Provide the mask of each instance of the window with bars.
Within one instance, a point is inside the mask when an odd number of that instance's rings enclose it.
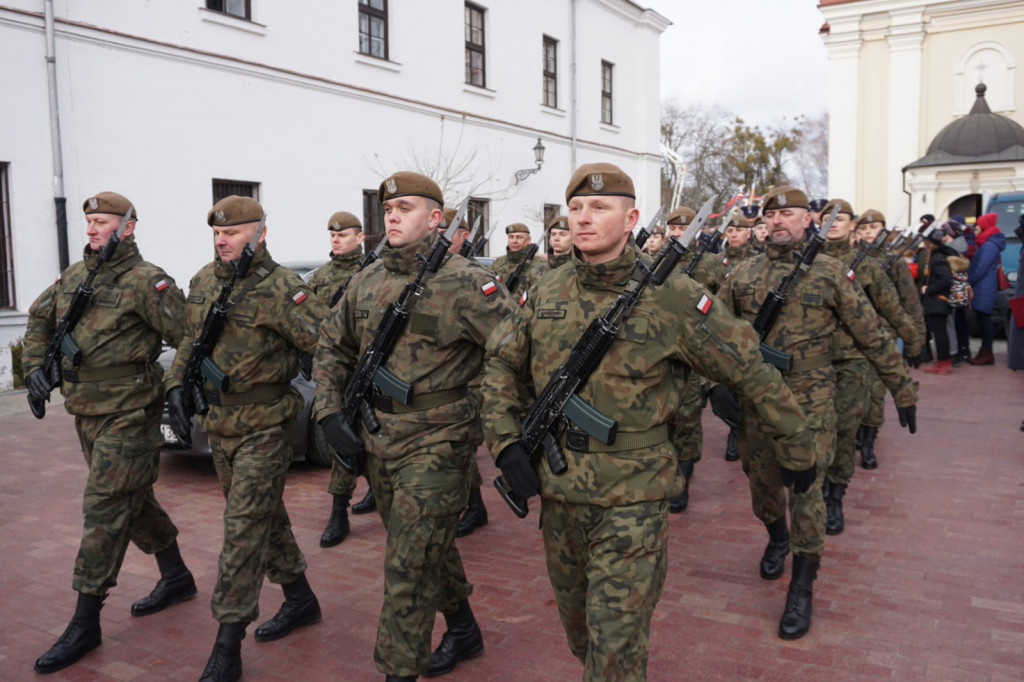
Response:
[[[15,308],[14,268],[13,257],[10,200],[8,181],[8,163],[0,163],[0,308]]]
[[[388,38],[387,21],[388,17],[387,0],[359,0],[359,53],[382,59],[388,59]]]
[[[363,229],[365,237],[364,249],[368,252],[374,250],[380,242],[385,238],[383,212],[382,207],[378,199],[378,189],[364,189],[363,194]]]
[[[613,64],[602,60],[601,65],[601,122],[608,124],[613,124]]]
[[[550,107],[557,108],[558,103],[557,100],[558,95],[557,90],[557,51],[558,41],[548,36],[543,36],[543,104]]]
[[[229,196],[235,195],[239,196],[250,197],[259,201],[259,183],[246,181],[219,179],[212,179],[213,201],[214,204]]]
[[[206,0],[206,8],[215,11],[227,14],[251,21],[251,0]]]
[[[465,49],[466,83],[481,87],[486,87],[484,16],[485,9],[468,2],[465,5]]]

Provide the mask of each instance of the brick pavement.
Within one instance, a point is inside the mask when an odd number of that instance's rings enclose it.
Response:
[[[690,510],[673,518],[668,582],[652,626],[650,680],[1019,680],[1024,678],[1024,486],[1020,423],[1024,415],[1024,375],[1006,371],[1001,352],[996,367],[964,367],[948,378],[916,373],[922,385],[918,435],[899,431],[892,406],[877,444],[880,467],[872,473],[859,469],[846,497],[847,531],[829,541],[815,593],[814,625],[807,638],[785,643],[775,635],[788,581],[763,582],[756,571],[766,534],[750,513],[746,483],[738,465],[722,459],[726,429],[709,412],[704,416],[706,449],[693,483]],[[62,631],[74,608],[69,576],[79,539],[83,466],[71,418],[58,407],[39,423],[24,409],[0,406],[0,680],[36,680],[31,665]],[[199,585],[199,598],[146,618],[130,617],[129,603],[148,592],[159,575],[153,560],[130,547],[120,578],[103,611],[104,645],[73,667],[48,677],[54,680],[196,680],[204,664],[217,629],[208,607],[220,543],[222,499],[209,461],[165,455],[156,493],[181,529],[180,545]],[[316,544],[328,511],[327,471],[294,465],[285,496],[297,537],[310,563],[309,578],[323,605],[324,621],[276,642],[257,644],[250,635],[243,643],[245,680],[380,680],[371,659],[382,588],[383,533],[376,515],[352,517],[353,534],[340,546],[324,550]],[[459,542],[470,578],[477,588],[472,602],[485,634],[486,654],[460,666],[445,680],[578,680],[582,666],[568,653],[544,570],[535,512],[525,521],[516,520],[489,487],[484,488],[492,523]],[[279,588],[268,583],[260,600],[264,618],[274,614],[282,598]],[[488,482],[496,472],[488,457],[480,456],[481,467]],[[24,401],[24,394],[13,394],[1,402]],[[440,617],[435,628],[435,644],[444,628]]]

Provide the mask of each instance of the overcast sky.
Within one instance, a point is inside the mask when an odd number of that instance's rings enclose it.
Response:
[[[661,37],[661,100],[674,97],[683,104],[717,104],[739,115],[749,124],[771,125],[786,117],[820,114],[827,110],[827,53],[817,31],[824,22],[815,0],[634,0],[637,4],[651,8],[673,22]]]

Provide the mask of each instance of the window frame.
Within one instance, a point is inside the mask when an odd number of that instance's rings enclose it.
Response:
[[[214,205],[225,197],[235,195],[249,197],[259,201],[260,188],[261,183],[253,181],[238,180],[219,178],[213,178],[211,183],[213,202]]]
[[[490,216],[490,200],[484,198],[470,197],[467,207],[467,212],[465,220],[467,225],[473,226],[478,216],[481,218],[482,231],[485,236],[489,232]],[[488,240],[486,247],[486,255],[490,256],[490,241]]]
[[[358,0],[358,29],[359,39],[358,54],[378,59],[390,60],[389,43],[388,0],[381,0],[384,9],[378,9],[369,4],[372,0]],[[373,40],[372,25],[373,19],[379,19],[383,25],[383,34],[380,40],[383,47],[382,56],[372,53]],[[367,17],[369,32],[364,34],[362,24],[363,16]],[[363,51],[363,42],[365,35],[369,45],[369,51]]]
[[[606,60],[601,60],[601,122],[610,125],[614,125],[614,64]]]
[[[206,0],[204,5],[207,10],[216,12],[247,21],[252,21],[252,0],[242,0],[244,3],[244,14],[239,14],[229,11],[226,7],[228,0]],[[222,8],[212,7],[213,4],[220,4]]]
[[[558,40],[546,35],[542,35],[542,105],[557,109],[558,103],[558,77],[557,73],[558,51]],[[551,54],[549,59],[549,47]],[[549,99],[549,89],[550,91],[550,102]],[[551,68],[549,69],[549,60]]]
[[[466,84],[483,88],[487,88],[486,49],[486,9],[470,2],[465,2],[464,21]],[[479,25],[480,43],[475,43],[470,40],[474,27],[470,20],[475,13],[480,17]],[[473,78],[472,55],[479,55],[480,59],[479,71],[480,75],[480,82],[474,82]]]
[[[9,183],[9,162],[0,162],[0,310],[16,309],[15,268],[13,249],[13,230],[11,222],[11,217]]]
[[[383,209],[378,199],[378,189],[366,189],[362,190],[363,204],[363,230],[365,237],[364,248],[367,253],[374,250],[381,241],[385,239],[384,218]]]

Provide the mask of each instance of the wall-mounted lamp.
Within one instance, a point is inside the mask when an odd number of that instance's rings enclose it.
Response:
[[[537,142],[533,149],[533,151],[535,156],[536,168],[523,169],[515,172],[516,184],[524,180],[531,175],[539,171],[543,163],[545,148],[539,136]]]

